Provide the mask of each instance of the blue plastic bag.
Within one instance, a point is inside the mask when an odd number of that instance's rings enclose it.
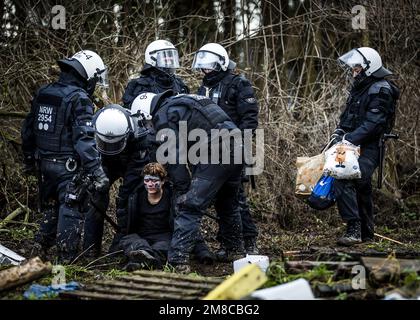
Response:
[[[334,181],[335,179],[332,177],[323,175],[318,181],[313,190],[310,196],[307,201],[308,205],[313,208],[319,210],[324,210],[329,208],[335,204],[335,199],[333,187]]]
[[[24,291],[24,298],[29,299],[46,299],[53,298],[57,297],[60,292],[67,291],[73,291],[79,289],[80,287],[79,283],[72,281],[73,282],[57,285],[52,285],[46,286],[35,284],[31,285],[28,290]]]

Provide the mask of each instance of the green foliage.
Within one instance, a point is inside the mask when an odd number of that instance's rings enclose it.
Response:
[[[347,300],[348,296],[349,295],[345,292],[340,293],[336,298],[335,296],[334,300]]]
[[[125,276],[130,274],[129,272],[118,269],[113,268],[105,273],[106,278],[107,277],[114,278],[121,276]]]
[[[329,284],[332,283],[333,276],[334,272],[329,270],[328,271],[326,266],[322,264],[312,269],[302,273],[296,274],[288,274],[284,267],[284,263],[278,262],[272,262],[267,271],[268,280],[264,287],[269,287],[288,282],[302,278],[312,282],[321,282]]]
[[[417,290],[419,287],[420,289],[420,275],[419,275],[415,272],[409,272],[404,278],[403,282],[406,287],[412,290]]]

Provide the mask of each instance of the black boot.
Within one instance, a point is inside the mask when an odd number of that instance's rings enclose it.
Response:
[[[259,253],[259,251],[256,243],[256,239],[252,238],[245,238],[244,240],[245,250],[247,254],[252,255],[258,255]]]
[[[145,250],[135,250],[130,252],[126,255],[129,257],[130,262],[139,263],[137,264],[143,265],[147,268],[151,268],[149,267],[155,268],[159,265],[158,260],[148,252]]]
[[[347,229],[345,235],[338,239],[337,244],[344,246],[350,246],[361,243],[362,242],[361,235],[361,224],[359,220],[351,220],[347,222]]]
[[[372,225],[372,227],[367,225],[362,222],[361,231],[361,236],[362,242],[373,242],[374,240],[374,229]]]
[[[215,253],[217,261],[222,262],[232,262],[236,260],[240,259],[246,256],[245,250],[241,249],[229,249],[222,246]]]

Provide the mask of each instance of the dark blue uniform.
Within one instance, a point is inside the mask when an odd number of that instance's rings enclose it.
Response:
[[[146,63],[141,72],[141,77],[131,80],[128,84],[125,90],[122,100],[123,100],[123,104],[126,108],[130,108],[131,104],[136,97],[142,93],[147,92],[158,94],[168,90],[173,90],[174,94],[183,93],[189,93],[189,89],[180,78],[175,75],[170,75]]]
[[[241,75],[235,75],[229,70],[226,71],[212,72],[204,76],[202,85],[199,88],[197,93],[210,98],[223,109],[237,126],[240,130],[247,129],[256,129],[258,125],[258,106],[254,91],[249,80]],[[251,216],[243,183],[241,182],[238,194],[238,200],[242,222],[243,234],[246,248],[250,251],[255,247],[255,242],[258,235],[258,230]],[[247,181],[247,177],[243,174],[243,182]]]
[[[83,217],[80,206],[72,206],[65,203],[67,185],[81,168],[89,173],[100,167],[99,155],[95,147],[94,132],[92,125],[93,105],[86,91],[86,84],[75,71],[71,70],[67,72],[62,72],[58,81],[40,88],[32,102],[31,109],[23,124],[22,131],[22,146],[26,164],[30,165],[38,162],[40,177],[41,208],[45,215],[35,239],[45,248],[52,246],[56,240],[60,258],[67,259],[73,258],[77,252],[81,233]]]
[[[353,180],[335,180],[334,186],[339,212],[344,221],[361,223],[361,232],[362,240],[372,239],[374,231],[373,214],[372,189],[371,181],[374,170],[378,167],[379,161],[379,141],[382,134],[391,130],[395,113],[395,105],[399,95],[399,90],[394,84],[386,80],[372,77],[368,77],[353,87],[347,100],[345,109],[341,115],[338,127],[348,134],[344,137],[351,143],[361,146],[361,155],[359,159],[359,164],[362,174],[361,179]]]
[[[215,208],[220,218],[219,225],[222,236],[220,240],[223,246],[231,253],[243,254],[242,228],[236,197],[241,180],[242,165],[234,164],[233,157],[236,148],[240,148],[239,152],[243,152],[241,143],[231,145],[230,164],[204,164],[200,162],[194,164],[190,163],[191,177],[185,164],[181,164],[179,160],[191,147],[192,142],[188,142],[187,150],[180,151],[179,146],[176,150],[177,164],[168,164],[168,171],[177,196],[177,213],[174,224],[174,232],[168,257],[169,263],[176,265],[188,264],[189,256],[193,249],[195,243],[200,237],[199,231],[201,219],[211,201],[215,198]],[[210,100],[201,96],[191,95],[179,95],[174,97],[169,97],[159,105],[154,107],[153,124],[158,135],[161,129],[172,129],[178,138],[180,133],[178,125],[180,121],[186,121],[188,133],[195,129],[205,130],[209,136],[212,129],[225,129],[229,130],[237,128],[224,111]]]
[[[150,147],[147,143],[147,137],[144,137],[140,140],[135,139],[131,134],[128,139],[126,147],[120,154],[114,155],[105,155],[101,154],[101,163],[111,185],[120,178],[124,179],[119,189],[116,201],[116,209],[117,223],[120,229],[114,238],[110,251],[114,251],[119,249],[118,245],[119,241],[123,235],[127,234],[127,205],[128,197],[142,180],[141,174],[145,165],[150,162]],[[89,255],[96,256],[100,254],[104,225],[104,216],[100,213],[93,211],[86,217],[85,227],[84,250],[89,249]],[[109,204],[109,191],[102,193],[98,193],[97,206],[102,212],[106,212]]]

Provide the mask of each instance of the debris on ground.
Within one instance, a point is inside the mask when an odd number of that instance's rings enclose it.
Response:
[[[138,270],[127,275],[117,276],[115,280],[102,280],[92,283],[84,285],[82,289],[69,292],[60,292],[59,297],[67,299],[74,299],[87,300],[92,299],[121,300],[154,299],[171,299],[179,300],[184,299],[188,300],[197,299],[201,299],[223,281],[223,279],[212,277],[206,277],[191,275],[182,275],[168,272],[154,271]]]
[[[14,266],[4,270],[0,270],[0,292],[9,289],[31,282],[42,277],[47,274],[50,274],[52,270],[52,266],[50,262],[43,263],[39,257],[35,257],[18,266]]]
[[[25,258],[19,255],[15,252],[11,250],[0,244],[0,265],[19,265],[26,260]]]
[[[259,266],[263,272],[267,272],[266,271],[269,266],[269,260],[268,256],[260,255],[248,255],[245,257],[234,261],[233,264],[234,273],[235,273],[239,272],[242,268],[250,264],[255,264]]]
[[[267,281],[267,277],[265,273],[261,269],[258,265],[254,264],[249,264],[246,266],[223,282],[207,295],[203,300],[235,300],[243,298],[247,296],[263,285]]]
[[[23,295],[25,299],[32,299],[30,300],[39,299],[49,299],[54,298],[58,296],[60,292],[65,292],[77,290],[81,288],[80,284],[74,281],[70,281],[72,282],[62,284],[45,286],[37,284],[31,285],[28,290],[25,291],[24,295]]]
[[[258,290],[252,293],[251,297],[255,299],[268,300],[314,300],[315,298],[310,285],[308,281],[304,279],[298,279],[287,283],[264,289]]]

